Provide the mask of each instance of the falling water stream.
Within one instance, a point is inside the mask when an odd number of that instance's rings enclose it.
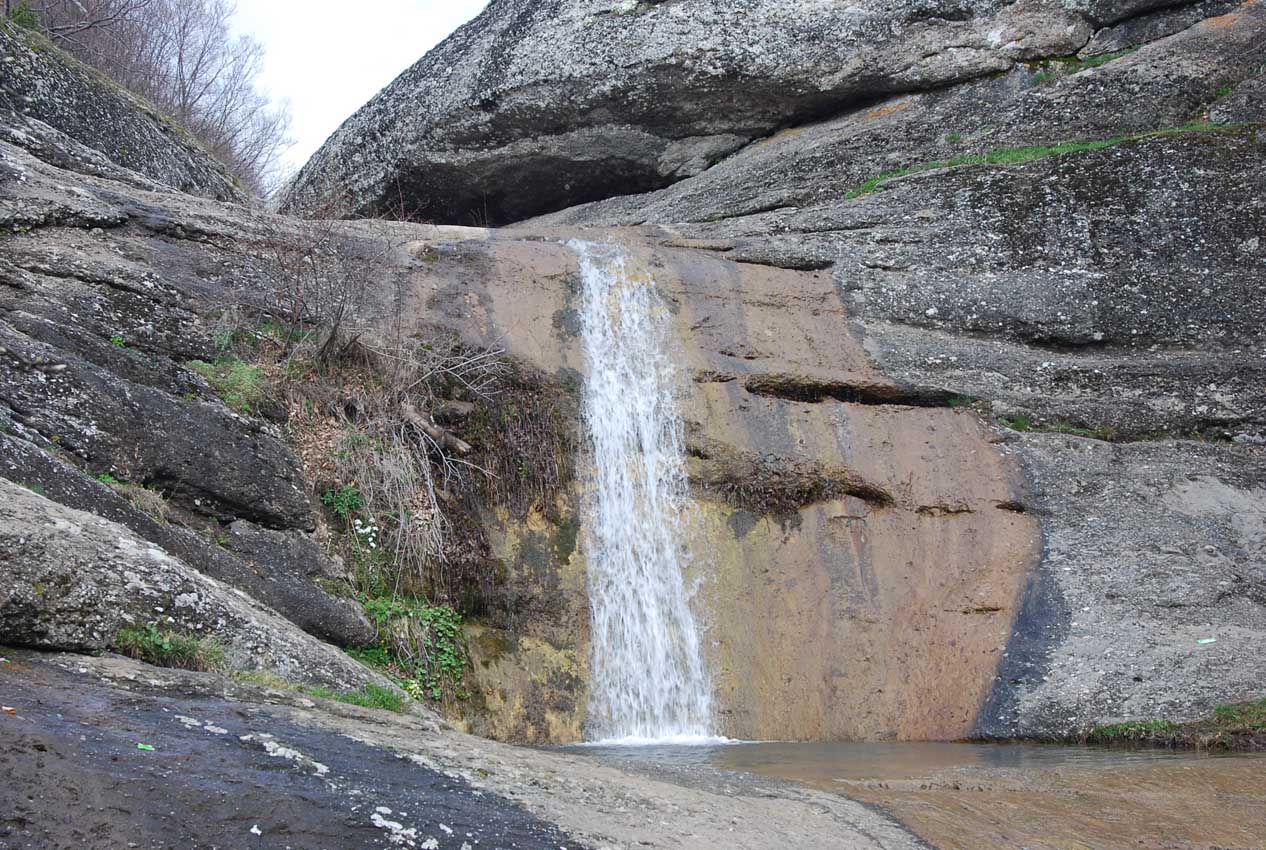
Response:
[[[702,658],[698,628],[688,602],[681,515],[687,500],[681,420],[676,406],[675,371],[668,352],[668,310],[649,274],[633,267],[622,248],[575,241],[568,244],[579,257],[582,282],[581,328],[589,373],[583,396],[583,418],[592,455],[593,475],[586,539],[592,627],[592,661],[588,735],[591,740],[631,743],[705,741],[711,736],[711,687]]]

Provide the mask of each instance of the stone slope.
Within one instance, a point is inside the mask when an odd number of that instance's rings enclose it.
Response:
[[[156,670],[115,658],[20,655],[0,666],[0,686],[17,714],[0,714],[0,766],[12,780],[0,788],[0,841],[17,850],[73,847],[82,850],[109,850],[129,843],[142,850],[168,848],[177,840],[189,846],[291,848],[424,848],[460,850],[463,846],[552,850],[647,847],[668,850],[757,850],[782,845],[830,850],[917,850],[928,846],[885,815],[838,795],[779,783],[728,778],[707,789],[623,773],[586,757],[507,746],[442,729],[427,718],[362,709],[205,675]],[[138,752],[138,741],[155,748]]]
[[[386,680],[327,644],[317,641],[270,610],[188,566],[108,520],[54,503],[24,486],[0,479],[0,571],[4,588],[0,601],[0,633],[7,644],[52,650],[101,651],[112,647],[120,629],[157,621],[165,627],[214,638],[225,646],[228,661],[238,670],[266,670],[289,680],[352,690],[368,682],[388,687]]]
[[[240,268],[227,268],[205,236],[208,227],[233,225],[227,240],[258,231],[258,218],[239,206],[212,206],[217,224],[174,221],[190,196],[148,193],[161,190],[134,173],[124,182],[101,178],[88,149],[54,133],[22,137],[38,154],[89,173],[61,170],[8,143],[0,153],[0,170],[9,175],[0,192],[0,318],[0,418],[7,433],[0,438],[0,476],[34,486],[68,506],[103,514],[206,574],[252,594],[313,633],[341,645],[362,645],[373,639],[373,628],[357,605],[324,592],[319,582],[330,575],[330,563],[308,536],[317,523],[301,465],[274,423],[232,412],[200,376],[183,365],[190,360],[215,361],[214,319],[203,320],[224,307],[230,279],[243,283],[261,274],[257,260],[232,250]],[[185,520],[186,529],[154,520],[95,479],[102,478],[156,493]],[[275,535],[263,552],[251,539]]]
[[[173,189],[220,200],[245,200],[245,193],[236,186],[231,175],[182,128],[96,71],[78,63],[37,35],[5,22],[0,22],[0,109],[13,114],[4,121],[7,128],[14,128],[16,116],[58,131],[97,152],[94,156],[117,168],[136,172]]]

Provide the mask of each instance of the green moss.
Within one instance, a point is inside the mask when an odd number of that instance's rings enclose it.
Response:
[[[1266,698],[1253,701],[1220,705],[1214,711],[1211,717],[1191,723],[1180,723],[1163,719],[1138,720],[1095,727],[1084,738],[1089,743],[1104,745],[1139,745],[1233,750],[1261,748],[1266,742]]]
[[[846,199],[854,199],[882,189],[887,182],[905,176],[934,170],[973,165],[1003,165],[1020,164],[1054,156],[1105,149],[1127,142],[1202,132],[1213,132],[1231,129],[1231,125],[1217,125],[1207,122],[1195,122],[1179,127],[1160,129],[1144,133],[1093,140],[1088,139],[1067,141],[1049,145],[1040,145],[1001,149],[906,166],[874,175],[844,195]]]
[[[114,649],[120,653],[156,666],[201,671],[214,671],[223,668],[225,654],[224,647],[213,641],[174,631],[161,629],[152,621],[141,628],[126,627],[120,630],[114,644]]]
[[[230,408],[240,413],[251,414],[263,398],[266,386],[262,370],[258,367],[237,359],[232,358],[218,361],[214,364],[198,360],[188,361],[185,366],[206,378],[211,385]]]
[[[1026,414],[1019,414],[1014,416],[1000,416],[997,420],[998,424],[1015,431],[1026,432],[1069,434],[1075,436],[1106,441],[1115,441],[1118,437],[1116,430],[1108,426],[1100,426],[1093,428],[1075,424],[1064,420],[1058,420],[1051,422],[1036,420]]]
[[[998,417],[998,423],[1012,430],[1023,432],[1027,432],[1032,430],[1032,421],[1027,415],[1019,415],[1015,416],[1002,416]]]
[[[336,701],[368,708],[372,708],[402,713],[407,705],[405,697],[393,689],[373,684],[367,684],[354,691],[339,691],[324,687],[303,688],[303,692],[314,697]]]

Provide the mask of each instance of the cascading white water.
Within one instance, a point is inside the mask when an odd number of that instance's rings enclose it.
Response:
[[[687,498],[682,428],[676,405],[675,371],[668,355],[668,311],[649,276],[632,271],[626,254],[616,246],[573,241],[569,245],[579,257],[583,283],[581,325],[589,373],[583,396],[583,416],[595,468],[586,538],[592,629],[592,657],[589,738],[630,742],[704,739],[711,735],[711,686],[703,663],[698,630],[689,605],[684,575],[686,555],[682,540],[682,514]]]

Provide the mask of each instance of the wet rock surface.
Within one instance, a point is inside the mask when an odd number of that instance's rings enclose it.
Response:
[[[171,691],[157,694],[145,687],[119,688],[43,662],[25,657],[11,659],[0,672],[5,702],[20,706],[17,714],[5,716],[0,762],[8,779],[0,793],[0,846],[10,850],[113,850],[120,847],[277,848],[424,848],[454,850],[467,847],[579,850],[584,846],[505,798],[472,787],[467,781],[383,749],[295,722],[269,706],[229,701],[212,693]]]
[[[780,844],[846,850],[914,850],[925,845],[891,820],[863,806],[828,793],[780,785],[731,782],[710,791],[627,774],[569,755],[510,747],[440,729],[428,719],[355,708],[199,674],[155,670],[116,658],[83,658],[6,652],[0,667],[0,684],[15,713],[0,714],[0,763],[14,780],[0,788],[0,846],[17,850],[59,848],[170,847],[179,835],[188,846],[301,848],[408,847],[460,850],[461,846],[498,848],[729,848],[755,850]]]

